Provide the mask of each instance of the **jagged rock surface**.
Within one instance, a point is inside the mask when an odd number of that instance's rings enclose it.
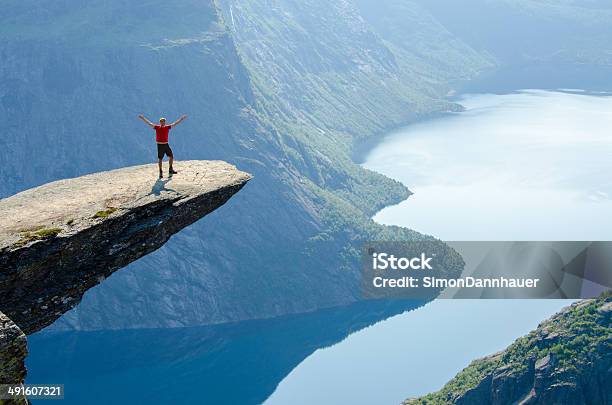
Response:
[[[157,179],[157,165],[145,165],[92,174],[78,178],[58,181],[25,191],[0,201],[0,210],[3,214],[0,220],[0,309],[28,335],[47,326],[80,301],[85,291],[99,283],[117,270],[160,247],[175,233],[219,207],[244,186],[251,176],[227,163],[219,161],[188,161],[177,163],[179,174],[171,178]]]
[[[0,312],[0,384],[22,383],[24,381],[26,372],[24,362],[28,352],[27,351],[26,336],[7,316]]]

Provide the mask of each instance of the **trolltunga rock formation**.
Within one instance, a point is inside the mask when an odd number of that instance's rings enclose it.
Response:
[[[50,324],[80,301],[84,293],[117,270],[160,247],[175,233],[221,206],[250,180],[251,176],[222,161],[188,161],[178,164],[179,174],[171,178],[157,179],[157,165],[144,165],[93,174],[77,178],[58,181],[25,191],[0,201],[0,339],[0,352],[11,358],[15,378],[6,377],[4,382],[19,382],[26,373],[18,364],[26,354],[24,333],[31,334]],[[3,370],[10,363],[1,357]]]
[[[84,292],[100,282],[117,270],[160,247],[175,233],[219,207],[244,186],[251,176],[222,161],[188,161],[179,163],[180,173],[171,178],[157,179],[157,166],[145,165],[92,174],[78,178],[58,181],[25,191],[0,201],[0,309],[28,335],[48,325],[79,302]]]

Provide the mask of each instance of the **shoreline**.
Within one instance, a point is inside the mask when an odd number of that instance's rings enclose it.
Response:
[[[449,114],[463,111],[464,107],[456,101],[447,100],[450,102],[458,106],[457,110],[440,110],[420,115],[408,120],[401,124],[389,127],[379,132],[354,140],[351,149],[350,156],[352,161],[356,164],[362,167],[365,162],[367,155],[377,146],[384,141],[387,136],[392,133],[400,130],[406,127],[430,120],[440,118]],[[376,173],[386,176],[383,173],[377,172]]]
[[[387,127],[382,130],[353,141],[350,155],[353,162],[362,166],[369,151],[381,143],[388,134],[397,130],[431,119],[438,118],[453,112],[460,112],[463,108],[460,102],[461,97],[471,94],[480,94],[487,93],[500,95],[513,93],[524,90],[535,89],[598,96],[612,95],[612,87],[607,79],[612,72],[612,66],[604,65],[592,65],[536,63],[516,66],[500,66],[490,69],[484,69],[471,79],[459,80],[449,83],[449,96],[439,98],[448,103],[457,105],[459,110],[439,110],[412,117],[401,124]],[[579,83],[573,77],[577,71],[581,73]],[[555,72],[555,77],[549,77],[550,70]],[[591,79],[583,80],[589,74]]]

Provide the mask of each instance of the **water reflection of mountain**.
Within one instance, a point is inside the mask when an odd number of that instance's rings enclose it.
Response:
[[[29,342],[31,352],[27,363],[29,371],[28,383],[65,383],[65,403],[111,403],[119,399],[133,403],[154,403],[251,404],[260,403],[273,393],[278,384],[300,363],[317,349],[332,345],[342,340],[352,333],[397,314],[417,308],[422,302],[394,300],[364,303],[295,316],[206,327],[88,332],[58,332],[33,335]]]

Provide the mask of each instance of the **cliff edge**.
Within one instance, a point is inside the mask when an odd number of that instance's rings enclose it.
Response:
[[[573,304],[539,325],[537,329],[518,339],[504,351],[475,361],[460,372],[439,391],[420,398],[406,400],[403,405],[430,404],[597,404],[608,404],[612,403],[612,310],[612,293],[608,291],[596,299],[584,300]]]
[[[178,163],[179,174],[171,178],[157,179],[157,166],[152,164],[125,168],[54,182],[25,191],[0,201],[0,341],[0,353],[25,353],[21,331],[29,335],[50,324],[80,301],[84,293],[117,270],[160,247],[175,233],[221,206],[250,180],[251,176],[222,161],[187,161]],[[3,361],[2,368],[10,363]]]

